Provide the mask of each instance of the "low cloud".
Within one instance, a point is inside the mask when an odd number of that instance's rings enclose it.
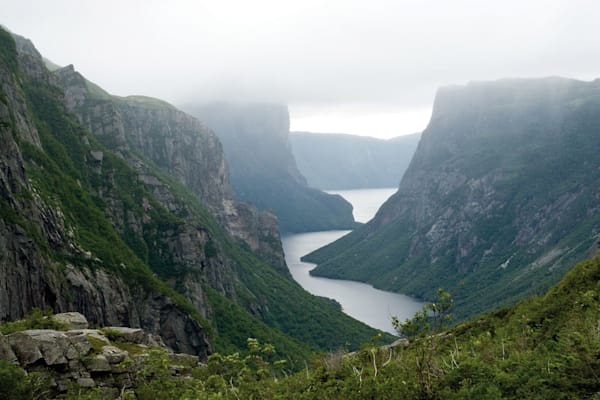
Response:
[[[59,64],[73,63],[82,73],[111,92],[119,95],[142,94],[163,98],[176,104],[215,100],[271,101],[284,102],[303,112],[321,107],[422,109],[430,107],[437,86],[472,80],[558,75],[583,79],[594,79],[600,70],[600,36],[597,29],[600,18],[600,4],[594,1],[506,1],[495,4],[477,1],[406,1],[306,0],[301,2],[275,1],[127,1],[108,0],[104,2],[1,0],[2,23],[12,30],[31,38],[45,56]]]

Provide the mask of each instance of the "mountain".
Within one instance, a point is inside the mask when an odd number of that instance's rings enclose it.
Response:
[[[420,133],[396,137],[388,140],[345,134],[327,134],[304,132],[291,132],[290,141],[293,153],[300,171],[306,178],[309,185],[324,190],[397,187],[416,149],[420,137]]]
[[[251,203],[262,210],[271,210],[278,216],[280,229],[284,232],[296,232],[338,229],[352,229],[355,225],[352,213],[352,206],[339,195],[330,195],[308,186],[305,179],[298,169],[289,142],[289,112],[284,105],[256,103],[250,104],[216,103],[190,105],[185,107],[187,111],[207,124],[217,135],[222,142],[227,160],[231,170],[231,180],[237,199]]]
[[[197,354],[203,359],[214,350],[244,350],[248,336],[273,344],[288,359],[298,360],[317,350],[324,350],[346,345],[357,346],[377,332],[345,315],[329,300],[310,295],[291,279],[285,266],[275,216],[233,201],[225,159],[218,138],[197,120],[160,100],[142,97],[115,97],[88,81],[71,66],[50,72],[32,42],[0,30],[0,197],[0,321],[16,320],[34,308],[52,308],[54,312],[79,311],[95,326],[135,326],[162,337],[166,345],[176,351]]]
[[[598,245],[600,221],[600,80],[585,82],[559,78],[540,79],[510,79],[441,88],[437,94],[432,117],[396,193],[381,208],[369,224],[305,258],[320,265],[313,271],[314,275],[367,281],[380,288],[401,292],[429,299],[435,289],[441,287],[455,295],[457,316],[463,317],[513,302],[524,296],[540,292],[558,280],[572,264],[594,252]]]

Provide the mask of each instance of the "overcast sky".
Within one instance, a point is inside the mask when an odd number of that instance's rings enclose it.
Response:
[[[144,1],[110,0],[96,1],[74,0],[0,0],[0,24],[31,39],[44,56],[61,65],[72,64],[88,78],[116,95],[142,94],[162,98],[176,105],[199,100],[241,100],[286,102],[290,107],[293,130],[349,133],[388,137],[422,130],[426,126],[437,86],[510,77],[538,77],[556,75],[588,80],[600,77],[600,1],[480,1],[438,1],[278,0]]]

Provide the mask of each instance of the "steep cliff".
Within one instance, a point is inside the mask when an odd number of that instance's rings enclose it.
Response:
[[[213,103],[186,106],[190,113],[205,122],[219,137],[223,143],[225,154],[231,168],[232,184],[238,199],[252,203],[262,210],[272,210],[278,217],[281,230],[286,232],[315,231],[333,229],[348,229],[354,226],[351,205],[339,196],[327,194],[308,186],[305,179],[298,169],[289,142],[289,115],[286,106],[274,104],[246,104]]]
[[[583,82],[557,78],[531,80],[507,80],[471,83],[465,87],[447,87],[438,91],[432,117],[397,191],[380,209],[373,221],[337,242],[306,258],[321,263],[314,273],[321,276],[342,277],[370,282],[381,288],[395,290],[428,298],[438,286],[456,294],[458,315],[463,316],[511,302],[523,296],[541,291],[559,279],[570,265],[596,251],[600,222],[600,81]]]
[[[322,190],[397,187],[415,151],[420,138],[418,133],[386,140],[368,137],[344,134],[325,134],[305,132],[292,132],[289,137],[293,153],[301,172],[306,178],[309,185]]]
[[[123,324],[140,327],[164,336],[168,345],[177,350],[206,356],[211,350],[208,340],[209,326],[202,326],[202,317],[188,309],[180,298],[154,278],[150,270],[136,260],[106,223],[99,219],[87,193],[82,190],[80,182],[60,171],[74,168],[72,161],[59,166],[48,157],[52,153],[66,150],[48,135],[58,125],[65,135],[77,130],[57,107],[52,87],[53,78],[46,71],[36,51],[17,52],[12,36],[0,29],[0,139],[3,144],[0,156],[1,208],[0,231],[0,320],[16,319],[33,307],[51,307],[57,311],[82,310],[94,325]],[[89,149],[80,154],[80,161],[87,164],[86,155]],[[99,252],[94,244],[106,246]],[[47,191],[48,186],[55,186],[52,194]]]
[[[289,276],[282,260],[275,218],[246,205],[237,205],[230,199],[224,161],[217,139],[198,122],[158,100],[134,98],[118,99],[86,81],[70,67],[51,74],[30,42],[17,37],[18,53],[12,37],[0,30],[0,83],[0,132],[3,145],[0,154],[0,212],[0,321],[18,318],[33,307],[50,307],[56,312],[80,310],[92,324],[140,327],[159,335],[175,350],[205,356],[213,349],[243,350],[247,336],[274,344],[282,354],[294,359],[306,356],[312,349],[336,347],[345,342],[357,345],[372,336],[375,331],[347,317],[327,301],[307,294]],[[230,235],[237,228],[245,241]],[[198,180],[187,168],[198,168]],[[186,145],[201,153],[185,152]],[[270,257],[265,263],[263,252]]]
[[[149,161],[193,192],[207,209],[228,232],[244,241],[251,249],[262,253],[278,266],[281,271],[287,271],[285,264],[275,217],[267,212],[260,212],[249,205],[235,202],[229,179],[229,174],[221,144],[217,137],[199,121],[161,100],[140,96],[119,97],[111,95],[87,80],[71,65],[54,71],[60,85],[64,89],[66,106],[102,143],[125,159],[134,167],[140,169]],[[261,221],[263,228],[259,234],[256,227],[256,221]]]

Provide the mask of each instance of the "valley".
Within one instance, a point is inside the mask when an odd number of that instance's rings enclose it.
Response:
[[[406,170],[415,151],[420,138],[420,133],[408,134],[385,140],[371,137],[343,134],[332,134],[305,132],[291,132],[290,139],[293,153],[300,171],[306,178],[308,184],[313,187],[328,191],[334,190],[397,187],[403,174]]]
[[[287,235],[282,236],[282,242],[287,264],[292,276],[304,289],[313,294],[333,299],[341,305],[343,312],[375,328],[394,334],[396,333],[392,325],[392,317],[396,317],[401,320],[412,318],[416,311],[420,310],[423,304],[416,300],[404,295],[375,289],[370,285],[358,282],[316,277],[311,275],[310,271],[317,265],[301,261],[303,256],[351,232],[334,230]],[[365,223],[372,218],[381,204],[396,191],[396,189],[383,189],[367,189],[334,191],[350,202],[353,206],[354,217],[359,222]]]
[[[569,4],[535,6],[535,41],[529,42],[532,18],[519,20],[522,7],[435,6],[437,10],[399,7],[393,3],[269,4],[136,4],[132,13],[131,4],[36,4],[35,17],[29,3],[6,1],[2,11],[10,23],[37,34],[33,41],[0,25],[0,399],[23,400],[286,399],[305,400],[600,399],[600,77],[600,61],[586,37],[597,38],[597,17]]]

